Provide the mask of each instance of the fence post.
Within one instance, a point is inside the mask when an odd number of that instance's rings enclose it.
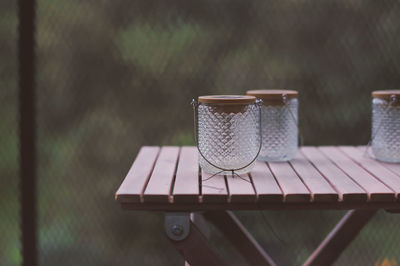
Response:
[[[20,176],[21,221],[22,241],[22,249],[23,265],[35,266],[38,265],[37,238],[37,227],[36,168],[36,147],[35,142],[36,138],[35,129],[36,123],[35,119],[36,115],[35,102],[35,8],[36,0],[18,0],[18,15],[19,19],[18,32],[19,36],[18,43],[18,58],[19,64],[18,68],[19,74],[19,140],[20,156],[19,160]]]

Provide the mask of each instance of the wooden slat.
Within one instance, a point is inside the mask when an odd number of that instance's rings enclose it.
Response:
[[[267,164],[269,164],[270,168],[282,190],[284,195],[284,200],[287,202],[307,202],[311,200],[311,196],[309,191],[295,172],[292,168],[289,163],[285,162],[271,162]]]
[[[207,203],[224,203],[228,201],[228,192],[225,181],[225,176],[223,175],[217,175],[213,176],[209,174],[202,171],[202,177],[201,175],[202,183],[202,202]]]
[[[158,147],[143,146],[140,150],[127,175],[116,193],[116,199],[119,201],[125,201],[140,202],[140,195],[143,191],[143,190],[152,171],[156,160],[160,150],[160,148]]]
[[[319,149],[326,155],[340,168],[349,176],[361,186],[368,194],[368,198],[372,201],[390,201],[395,200],[395,196],[394,192],[385,185],[379,181],[373,176],[364,169],[349,158],[342,152],[336,147],[320,147]]]
[[[377,162],[383,166],[388,169],[395,174],[395,175],[400,176],[400,163],[390,163],[379,161]]]
[[[338,200],[339,195],[326,180],[313,166],[302,154],[298,152],[294,158],[290,162],[294,169],[301,178],[311,192],[312,197],[313,201],[329,201],[334,202]]]
[[[229,193],[229,200],[232,202],[255,202],[256,200],[256,195],[253,187],[251,181],[250,177],[246,174],[243,174],[239,176],[241,177],[234,175],[228,175],[226,176]]]
[[[400,163],[390,163],[377,160],[374,158],[370,156],[374,156],[372,155],[370,149],[372,148],[369,148],[369,150],[366,156],[369,156],[370,158],[375,160],[380,164],[391,171],[395,174],[399,176],[400,176]],[[366,147],[364,146],[358,146],[360,147],[357,147],[361,152],[365,153],[366,149]]]
[[[255,165],[250,174],[256,191],[257,197],[259,202],[279,202],[283,201],[283,194],[273,175],[268,167],[265,163],[260,161],[256,161]]]
[[[199,198],[200,191],[199,186],[199,173],[198,156],[198,152],[196,147],[182,147],[178,164],[174,186],[173,191],[174,202],[198,202]]]
[[[334,187],[339,194],[339,199],[344,202],[351,201],[359,201],[363,202],[367,200],[367,194],[364,189],[363,189],[334,164],[321,152],[315,147],[301,147],[301,153],[306,156],[319,171]]]
[[[354,147],[340,147],[340,149],[362,166],[365,169],[375,176],[378,179],[389,187],[396,193],[397,199],[400,192],[400,177],[395,174],[386,168],[375,160],[367,156],[364,156],[363,152],[359,150]]]
[[[180,148],[178,147],[173,147],[163,146],[161,150],[153,171],[146,188],[143,194],[143,202],[169,202],[171,186],[172,185],[176,167]]]

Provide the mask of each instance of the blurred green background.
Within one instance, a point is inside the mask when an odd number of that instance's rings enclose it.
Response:
[[[204,94],[242,94],[249,89],[294,89],[300,91],[300,122],[306,145],[366,145],[370,135],[370,92],[379,89],[398,89],[400,82],[400,3],[396,1],[350,0],[344,1],[290,0],[286,1],[238,0],[169,1],[153,0],[141,1],[37,0],[36,25],[38,136],[39,256],[41,265],[182,265],[183,261],[164,236],[162,213],[123,212],[113,198],[141,145],[193,145],[191,99]],[[19,219],[18,163],[17,34],[18,19],[16,1],[1,0],[0,8],[0,265],[19,265],[21,261]],[[344,213],[340,211],[267,211],[268,226],[259,212],[237,212],[238,216],[280,265],[297,265],[303,262]],[[400,265],[400,217],[381,211],[337,261],[336,265]],[[232,266],[245,263],[215,231],[211,240]]]

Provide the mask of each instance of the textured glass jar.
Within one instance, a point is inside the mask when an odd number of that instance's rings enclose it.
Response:
[[[227,170],[237,169],[234,173],[241,174],[246,173],[250,171],[255,163],[251,163],[256,157],[260,148],[259,132],[259,106],[257,106],[255,97],[247,96],[223,95],[217,95],[215,96],[203,96],[199,97],[198,112],[198,147],[201,154],[199,152],[199,164],[204,171],[211,174],[215,174],[222,171],[220,168]],[[224,171],[220,174],[231,174],[233,171]]]
[[[372,102],[372,151],[376,159],[387,162],[400,162],[400,91],[374,91],[372,94],[373,97]]]
[[[247,91],[247,95],[251,95],[263,100],[262,112],[262,148],[258,158],[259,160],[268,161],[287,161],[292,159],[295,155],[298,149],[298,128],[297,124],[298,118],[298,92],[289,90],[253,90]]]

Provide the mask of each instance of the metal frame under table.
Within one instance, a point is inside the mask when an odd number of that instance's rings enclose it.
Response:
[[[116,193],[116,199],[125,210],[165,211],[165,230],[170,241],[190,265],[225,265],[216,252],[209,245],[207,239],[210,233],[206,221],[213,223],[242,255],[250,265],[276,265],[272,258],[259,245],[231,211],[236,210],[263,210],[316,209],[330,210],[337,209],[349,210],[308,259],[304,265],[325,265],[332,264],[380,208],[393,213],[400,211],[400,164],[392,164],[377,161],[365,155],[365,147],[341,146],[309,147],[301,147],[295,158],[288,162],[257,162],[250,173],[239,177],[219,175],[213,177],[201,171],[198,164],[198,155],[196,147],[188,146],[181,147],[165,146],[143,146],[139,152],[125,179]]]

